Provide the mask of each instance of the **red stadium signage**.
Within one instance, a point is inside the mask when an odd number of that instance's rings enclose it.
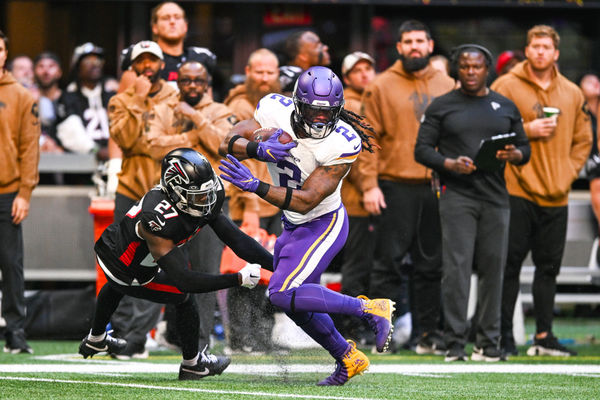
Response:
[[[299,7],[294,5],[281,5],[279,6],[271,6],[266,12],[263,17],[263,24],[266,26],[298,26],[311,25],[313,21],[309,12],[302,6]]]

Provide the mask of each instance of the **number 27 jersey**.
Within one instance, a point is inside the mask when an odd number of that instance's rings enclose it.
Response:
[[[294,108],[293,99],[279,94],[273,93],[267,95],[260,100],[255,111],[254,118],[263,128],[272,127],[281,128],[292,136],[298,143],[297,147],[290,150],[290,156],[277,163],[267,163],[268,169],[275,185],[297,189],[301,189],[305,181],[314,170],[321,166],[353,163],[361,152],[362,142],[359,136],[350,125],[339,119],[333,132],[323,139],[303,138],[298,138],[294,131],[291,124]],[[340,181],[335,191],[314,208],[306,214],[285,210],[284,213],[289,222],[297,225],[310,221],[320,216],[337,209],[341,203],[340,189],[343,182]]]

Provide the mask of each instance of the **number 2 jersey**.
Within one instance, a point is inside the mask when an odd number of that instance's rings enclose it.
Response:
[[[140,223],[148,231],[155,235],[172,240],[177,246],[181,246],[189,240],[204,226],[217,216],[221,211],[224,199],[224,188],[219,178],[218,180],[220,188],[217,193],[217,201],[212,209],[212,213],[204,217],[195,217],[177,210],[163,190],[158,186],[149,191],[136,205],[131,208],[121,222],[111,224],[103,233],[95,245],[95,250],[100,260],[102,269],[116,282],[125,285],[142,285],[152,280],[158,271],[158,266],[150,253],[146,242],[137,234],[137,228]]]
[[[320,166],[353,163],[361,152],[362,146],[361,138],[348,123],[339,120],[333,132],[323,139],[303,138],[298,138],[292,127],[292,113],[294,109],[293,99],[280,94],[272,93],[262,98],[259,102],[255,111],[254,118],[263,128],[272,127],[280,128],[289,133],[298,144],[296,148],[290,149],[290,156],[277,163],[267,163],[268,169],[275,185],[297,189],[301,189],[305,181],[312,172]],[[342,184],[341,179],[336,190],[308,213],[303,214],[287,210],[283,211],[287,220],[296,225],[308,222],[322,215],[337,209],[341,203],[340,189]]]

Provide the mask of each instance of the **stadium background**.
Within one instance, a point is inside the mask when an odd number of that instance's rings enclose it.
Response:
[[[218,72],[215,78],[216,97],[225,94],[231,85],[230,76],[242,73],[249,53],[260,46],[274,48],[294,30],[312,28],[330,48],[333,69],[339,72],[341,61],[351,50],[365,50],[376,56],[378,71],[382,71],[395,60],[396,29],[405,19],[416,18],[430,26],[436,45],[435,54],[447,55],[456,44],[472,42],[484,45],[496,56],[503,50],[524,48],[527,29],[537,23],[551,24],[561,33],[560,69],[569,79],[576,80],[587,71],[600,71],[600,24],[600,0],[379,0],[221,1],[179,1],[187,13],[189,28],[186,44],[208,47],[218,55]],[[10,38],[10,56],[25,54],[33,58],[43,50],[55,51],[61,59],[64,71],[63,85],[67,82],[71,55],[76,46],[90,40],[106,50],[105,74],[119,77],[119,51],[130,44],[150,37],[149,14],[158,1],[9,1],[0,2],[0,25]],[[82,289],[94,279],[93,238],[93,220],[88,212],[90,187],[40,187],[34,192],[31,215],[24,223],[25,245],[25,272],[28,289]],[[586,192],[576,197],[570,206],[569,238],[565,258],[566,265],[587,265],[594,234]],[[77,314],[77,309],[65,309],[63,298],[49,297],[37,300],[45,307],[29,318],[41,322],[38,333],[49,332],[49,327],[60,325],[46,309],[63,310],[63,315]],[[91,311],[89,295],[81,293],[83,301],[69,302]],[[586,189],[586,181],[578,180],[577,189]],[[71,334],[75,327],[63,326]],[[54,331],[56,338],[64,333]]]

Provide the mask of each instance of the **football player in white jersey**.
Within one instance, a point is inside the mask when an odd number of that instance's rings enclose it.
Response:
[[[340,196],[341,182],[362,149],[373,150],[368,135],[363,129],[371,130],[359,116],[344,109],[343,85],[338,77],[327,67],[311,67],[300,75],[291,98],[276,94],[269,94],[260,100],[253,119],[243,121],[235,126],[220,147],[221,154],[227,154],[227,161],[222,160],[222,177],[243,190],[253,192],[283,210],[284,231],[275,244],[274,259],[274,272],[269,284],[269,296],[271,303],[284,310],[290,318],[334,357],[337,367],[332,375],[321,381],[318,385],[342,385],[355,375],[363,372],[369,366],[369,360],[352,341],[346,341],[336,329],[329,313],[356,315],[364,319],[376,333],[376,348],[382,353],[389,345],[392,329],[391,318],[395,303],[388,299],[353,298],[330,290],[319,284],[321,275],[344,245],[348,230],[348,218]],[[265,184],[254,177],[247,168],[238,161],[250,157],[267,162],[274,185]],[[257,128],[280,128],[264,142],[255,142],[248,140]],[[278,141],[282,131],[289,133],[295,141],[283,145]]]

